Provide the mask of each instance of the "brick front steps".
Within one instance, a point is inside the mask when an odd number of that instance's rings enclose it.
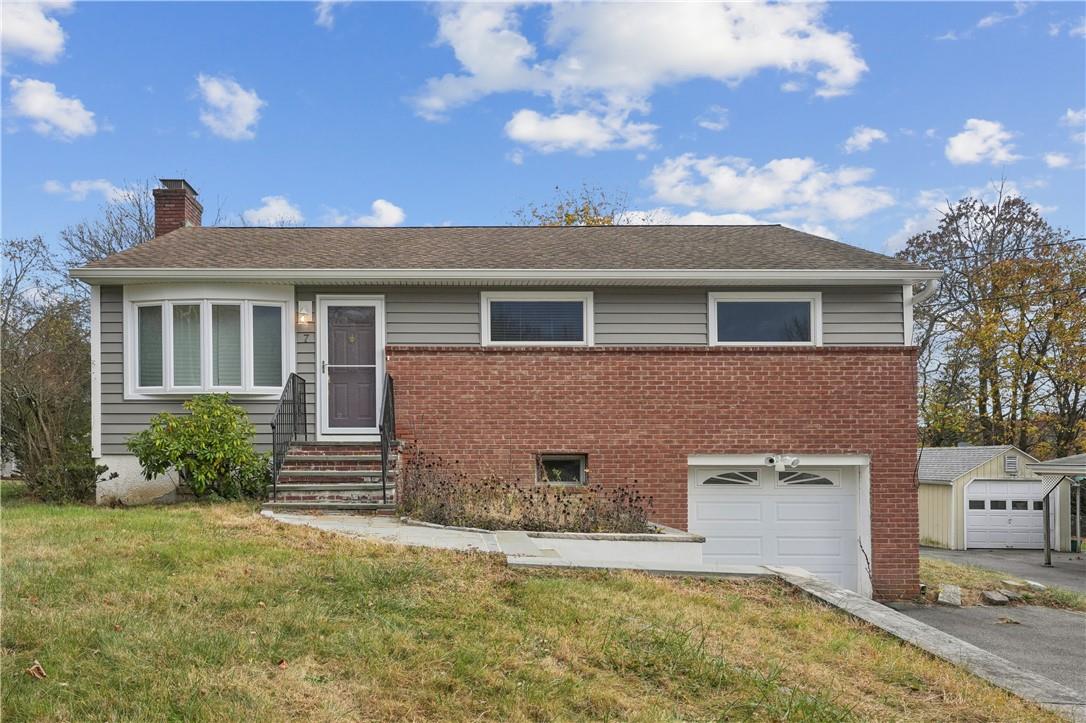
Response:
[[[294,442],[287,453],[276,484],[268,489],[269,502],[264,505],[264,509],[281,511],[292,510],[308,510],[390,512],[395,509],[396,482],[399,476],[399,447],[394,447],[389,456],[387,485],[382,485],[380,442]]]

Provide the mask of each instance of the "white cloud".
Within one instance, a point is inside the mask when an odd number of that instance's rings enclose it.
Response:
[[[406,215],[403,209],[391,202],[384,199],[377,199],[371,203],[371,213],[367,215],[354,215],[350,213],[342,213],[330,208],[324,219],[328,224],[338,226],[356,226],[377,227],[396,226],[402,224],[406,220]]]
[[[658,87],[704,77],[733,86],[765,69],[814,78],[817,96],[832,97],[850,92],[868,69],[848,33],[830,30],[823,22],[824,5],[809,4],[726,4],[558,3],[550,6],[543,23],[547,57],[520,31],[522,6],[468,3],[440,6],[437,42],[451,46],[462,71],[429,79],[414,100],[417,113],[430,120],[441,120],[453,109],[493,93],[528,92],[551,97],[557,111],[547,120],[564,122],[584,111],[602,123],[620,118],[625,125],[634,126],[638,137],[650,130],[628,121],[628,114],[649,112],[649,98]],[[620,132],[620,147],[636,147],[641,141],[632,143]],[[555,146],[581,150],[584,143],[559,143]]]
[[[938,41],[955,41],[959,39],[958,34],[952,30],[934,38]]]
[[[704,113],[697,117],[697,122],[698,126],[711,131],[718,132],[727,128],[729,123],[728,109],[722,106],[717,105],[713,105]]]
[[[808,158],[786,158],[773,160],[762,166],[756,166],[746,159],[730,157],[698,157],[687,154],[665,160],[653,168],[648,180],[656,198],[662,202],[691,207],[701,207],[729,213],[758,213],[775,222],[784,221],[814,225],[826,220],[851,221],[893,204],[894,198],[887,189],[864,184],[874,175],[872,169],[849,167],[830,170]]]
[[[782,92],[791,93],[803,91],[804,87],[803,84],[796,81],[786,81],[780,85],[780,89]]]
[[[849,138],[845,141],[844,150],[848,153],[863,152],[869,150],[874,142],[888,142],[888,135],[882,130],[864,126],[858,126],[853,131]]]
[[[1011,163],[1022,158],[1014,153],[1014,145],[1010,142],[1015,134],[1005,129],[1000,122],[971,118],[966,121],[963,131],[949,138],[945,148],[945,155],[950,162],[956,165],[981,163],[986,161],[992,164]]]
[[[255,90],[247,90],[229,77],[218,77],[199,74],[197,80],[204,105],[201,110],[200,119],[215,135],[231,140],[248,140],[255,137],[255,126],[260,117],[261,108],[266,104],[258,95]]]
[[[1070,159],[1066,154],[1055,152],[1044,154],[1044,161],[1049,168],[1061,168],[1070,164]]]
[[[912,236],[927,230],[935,229],[942,218],[943,211],[946,207],[946,193],[940,189],[930,189],[920,192],[911,204],[917,212],[905,219],[901,228],[886,239],[884,243],[884,252],[890,254],[896,253],[905,247],[906,243]]]
[[[1068,108],[1065,113],[1060,119],[1060,124],[1073,129],[1072,139],[1077,143],[1086,143],[1086,108],[1076,110]]]
[[[19,55],[41,63],[55,62],[63,52],[65,43],[65,34],[59,23],[51,14],[67,11],[72,5],[71,0],[49,0],[31,1],[11,1],[0,4],[0,42],[4,55]]]
[[[26,118],[31,121],[33,130],[42,135],[55,137],[64,140],[71,140],[79,136],[92,135],[98,131],[93,112],[87,110],[79,99],[61,95],[54,84],[32,79],[15,79],[10,80],[11,95],[10,100],[11,109],[15,116]]]
[[[627,120],[627,114],[620,113],[597,116],[585,110],[567,114],[559,113],[544,117],[536,111],[524,109],[516,112],[505,126],[505,133],[512,140],[529,145],[544,153],[569,150],[585,153],[621,148],[636,148],[651,145],[656,126],[645,123],[635,123]]]
[[[506,159],[517,166],[523,165],[524,159],[524,152],[520,149],[514,149],[506,154]]]
[[[304,216],[298,207],[294,205],[284,196],[266,196],[261,198],[262,206],[244,211],[242,216],[245,223],[254,226],[285,226],[301,224],[304,220]]]
[[[1013,6],[1013,12],[1009,13],[998,12],[994,12],[981,18],[977,23],[976,27],[982,29],[989,28],[1008,20],[1020,17],[1029,9],[1030,4],[1025,2],[1015,2]]]
[[[101,194],[104,200],[111,202],[122,199],[125,194],[125,190],[104,179],[92,179],[71,181],[67,184],[52,179],[46,181],[43,185],[43,190],[49,194],[66,195],[72,201],[85,201],[90,194],[95,193]]]
[[[1086,37],[1086,16],[1080,20],[1080,22],[1069,29],[1068,34],[1073,37]]]
[[[691,211],[684,213],[677,213],[668,207],[658,207],[653,209],[628,211],[620,217],[619,222],[625,224],[648,225],[755,225],[776,223],[778,222],[755,217],[749,214],[735,213],[714,214],[702,211]],[[836,238],[836,234],[828,228],[819,224],[798,223],[793,226],[806,232],[829,238]]]
[[[334,9],[336,5],[346,1],[347,0],[320,0],[316,4],[314,9],[315,13],[315,25],[329,29],[333,29],[335,21]]]

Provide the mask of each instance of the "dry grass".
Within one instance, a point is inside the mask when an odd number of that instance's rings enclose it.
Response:
[[[970,565],[963,565],[947,561],[922,557],[920,563],[920,579],[927,587],[926,598],[933,603],[937,597],[940,584],[958,585],[962,590],[962,600],[965,605],[980,605],[982,591],[1004,589],[1010,587],[1001,581],[1005,579],[1025,582],[1017,577]],[[1086,612],[1086,595],[1073,591],[1051,586],[1044,590],[1031,590],[1025,586],[1013,589],[1023,595],[1024,603],[1041,606]]]
[[[663,580],[634,574],[512,572],[494,557],[368,543],[310,529],[275,525],[242,504],[121,510],[48,506],[5,500],[2,523],[3,561],[3,720],[471,719],[510,720],[574,719],[939,720],[1055,720],[1050,714],[773,582]],[[24,671],[37,659],[49,676],[39,681]]]

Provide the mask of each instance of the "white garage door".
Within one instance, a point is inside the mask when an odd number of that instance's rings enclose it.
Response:
[[[1043,511],[1041,482],[1022,480],[977,480],[970,483],[966,490],[967,548],[1006,548],[1043,549]]]
[[[707,537],[703,554],[704,562],[724,564],[797,566],[844,587],[858,590],[857,482],[855,469],[798,469],[780,473],[764,468],[745,468],[695,469],[691,479],[689,502],[689,530]]]

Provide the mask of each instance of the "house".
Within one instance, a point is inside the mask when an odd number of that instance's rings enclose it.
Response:
[[[1005,548],[1042,549],[1044,541],[1043,491],[1041,477],[1031,468],[1039,461],[1013,445],[924,448],[918,451],[918,495],[921,544],[958,550],[981,548]],[[1052,497],[1051,516],[1054,549],[1066,550],[1070,548],[1070,507],[1069,484],[1063,483]]]
[[[916,353],[911,344],[913,302],[934,290],[940,272],[778,225],[707,226],[363,228],[203,228],[196,191],[183,180],[169,179],[156,192],[156,238],[71,273],[92,287],[93,454],[121,476],[99,488],[99,500],[132,503],[171,494],[168,481],[144,481],[124,442],[158,410],[179,410],[181,401],[197,392],[228,391],[257,424],[257,444],[276,453],[276,505],[386,506],[394,496],[395,442],[408,442],[473,474],[496,474],[525,483],[546,479],[635,485],[653,500],[653,519],[706,535],[705,559],[724,563],[797,565],[880,598],[911,596],[918,591],[917,500],[913,475],[916,444]]]
[[[1043,485],[1041,490],[1059,503],[1061,499],[1067,500],[1068,520],[1067,526],[1074,540],[1070,548],[1062,547],[1058,549],[1081,552],[1083,542],[1082,525],[1083,517],[1083,488],[1086,484],[1086,454],[1078,454],[1027,465],[1029,469],[1041,478]],[[1076,499],[1073,505],[1069,503],[1072,496]],[[1066,536],[1057,535],[1058,539],[1065,540]],[[1066,494],[1062,492],[1065,487],[1069,489]],[[1046,550],[1046,563],[1050,561]],[[1061,490],[1059,494],[1053,494],[1057,489]]]

